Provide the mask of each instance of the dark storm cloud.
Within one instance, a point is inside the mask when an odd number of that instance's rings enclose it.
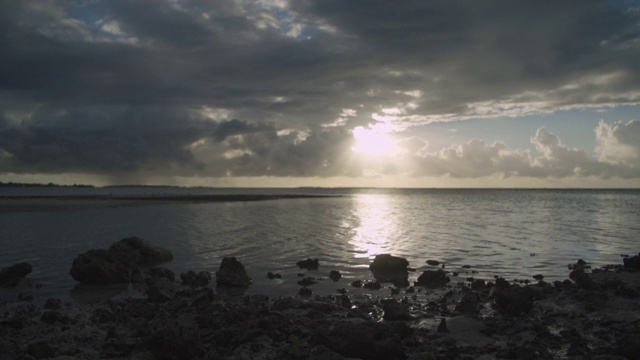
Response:
[[[0,3],[0,98],[3,120],[0,124],[0,158],[4,172],[85,172],[99,174],[131,172],[171,175],[255,175],[306,176],[361,175],[363,164],[350,161],[351,128],[373,122],[370,115],[385,108],[398,108],[395,123],[399,130],[420,124],[477,117],[538,113],[573,107],[640,103],[639,11],[629,1],[542,2],[538,1],[359,1],[329,0],[305,1],[205,1],[201,0],[31,1],[6,0]],[[460,176],[478,176],[471,164],[459,162]],[[472,151],[504,151],[467,143]],[[201,115],[206,109],[228,115]],[[450,169],[444,164],[436,163],[435,168]],[[449,161],[462,161],[451,154]]]

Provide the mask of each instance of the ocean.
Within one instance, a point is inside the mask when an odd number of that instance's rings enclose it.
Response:
[[[178,274],[187,270],[215,272],[224,256],[234,256],[243,263],[254,282],[246,292],[280,296],[295,295],[300,287],[297,283],[300,273],[320,280],[312,288],[316,294],[334,294],[338,287],[357,292],[349,284],[355,280],[374,280],[368,268],[375,255],[387,253],[406,258],[415,271],[409,275],[413,282],[422,271],[437,268],[426,264],[426,260],[436,260],[444,264],[446,271],[460,273],[453,281],[464,281],[468,277],[490,280],[496,275],[512,280],[533,280],[532,275],[541,274],[549,281],[567,279],[567,265],[582,258],[594,267],[622,262],[621,255],[640,252],[640,190],[497,190],[465,189],[220,189],[153,187],[84,188],[0,188],[0,195],[64,195],[277,194],[342,195],[328,198],[285,199],[251,202],[213,203],[148,203],[139,206],[93,207],[0,212],[0,267],[26,260],[34,266],[31,279],[43,284],[43,291],[62,298],[74,298],[75,282],[69,274],[72,261],[79,254],[91,249],[106,248],[119,239],[137,236],[173,251],[174,260],[164,265]],[[320,266],[315,272],[299,269],[295,262],[308,258],[319,258]],[[344,277],[336,283],[328,279],[329,270],[339,270]],[[282,279],[269,280],[266,275],[269,271],[282,274]],[[372,295],[389,293],[384,289]]]

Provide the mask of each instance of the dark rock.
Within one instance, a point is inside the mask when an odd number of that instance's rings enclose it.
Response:
[[[48,324],[54,324],[58,319],[58,313],[55,311],[46,311],[42,314],[41,319],[41,321]]]
[[[325,325],[316,331],[313,341],[327,347],[345,357],[351,358],[372,359],[402,359],[406,358],[400,336],[394,332],[390,325],[385,323],[365,322],[336,321]]]
[[[110,253],[105,250],[100,249],[96,250],[90,250],[77,256],[74,260],[69,274],[77,281],[81,283],[93,285],[99,285],[119,283],[125,283],[129,281],[129,272],[126,266],[112,257]]]
[[[381,284],[377,281],[370,281],[372,282],[368,282],[363,285],[364,288],[370,290],[378,290],[381,288]]]
[[[25,262],[21,262],[8,267],[3,267],[0,271],[0,287],[11,288],[15,287],[25,276],[31,272],[33,268],[31,264]]]
[[[275,274],[272,272],[268,272],[267,274],[267,278],[271,280],[275,278]]]
[[[131,271],[130,278],[130,282],[136,284],[141,284],[145,282],[145,275],[142,270],[136,268]]]
[[[427,260],[426,263],[431,266],[436,266],[440,265],[440,262],[436,260]]]
[[[594,282],[588,274],[584,272],[583,268],[574,268],[574,270],[570,273],[569,278],[575,282],[580,288],[587,289],[593,288],[595,286]]]
[[[156,328],[160,329],[156,331],[150,337],[147,345],[150,352],[158,359],[164,360],[175,359],[186,360],[198,357],[201,350],[201,342],[200,329],[192,315],[184,314],[177,317],[175,321],[171,320],[167,320]]]
[[[224,257],[221,263],[219,269],[216,273],[216,281],[218,286],[248,287],[251,283],[251,278],[248,276],[244,267],[235,257]]]
[[[197,275],[194,271],[190,270],[188,272],[180,274],[180,277],[183,283],[183,284],[195,287],[201,287],[207,285],[211,279],[211,274],[206,271],[200,271]]]
[[[303,297],[308,297],[312,295],[312,291],[310,288],[302,287],[304,288],[300,288],[298,294]]]
[[[60,309],[61,305],[61,300],[56,298],[49,298],[45,303],[43,306],[45,309],[55,310]]]
[[[319,262],[317,258],[315,259],[307,258],[306,260],[302,260],[297,262],[296,264],[299,268],[303,268],[309,270],[317,270],[319,266]]]
[[[463,265],[462,268],[466,269],[470,269],[472,267],[469,265]]]
[[[334,281],[338,281],[342,276],[340,272],[336,270],[331,270],[329,274],[329,278]]]
[[[480,279],[475,279],[471,284],[471,289],[475,290],[484,288],[486,285],[484,280]]]
[[[383,309],[384,313],[383,318],[386,321],[405,321],[414,320],[414,317],[409,313],[409,304],[398,303],[395,299],[387,301],[383,304]]]
[[[437,328],[437,332],[449,332],[448,328],[447,327],[446,319],[444,318],[442,318]]]
[[[160,279],[165,279],[171,281],[175,281],[175,276],[174,272],[169,269],[162,267],[154,267],[150,269],[149,269],[148,273],[150,277]]]
[[[151,244],[145,240],[137,237],[129,237],[121,240],[111,245],[108,251],[113,257],[127,266],[142,265],[150,265],[173,260],[173,255],[171,251]]]
[[[422,286],[428,288],[434,288],[443,286],[447,284],[450,280],[446,275],[444,271],[439,269],[434,271],[424,271],[422,275],[420,275],[415,283],[416,286]]]
[[[511,286],[507,280],[501,277],[497,277],[495,281],[495,284],[496,288],[508,288]]]
[[[405,258],[397,257],[387,254],[376,255],[374,260],[369,267],[376,280],[383,283],[389,282],[398,287],[405,287],[409,286],[408,277],[408,267],[409,263]]]
[[[544,279],[544,276],[540,274],[537,274],[533,276],[534,279],[540,281]]]
[[[191,306],[197,309],[202,310],[208,307],[214,300],[214,294],[212,288],[204,288],[192,298],[191,302]]]
[[[466,292],[462,297],[460,301],[456,304],[455,311],[466,314],[471,315],[475,315],[479,313],[479,309],[480,301],[477,294],[474,292]]]
[[[623,258],[623,262],[625,269],[640,269],[640,254],[630,257]]]
[[[27,347],[27,353],[37,359],[41,359],[50,358],[54,357],[56,353],[56,349],[47,342],[42,340],[30,343]]]
[[[172,281],[167,280],[163,279],[155,279],[148,282],[147,285],[146,296],[147,294],[147,300],[152,303],[164,303],[175,299],[177,291],[176,284]]]
[[[533,306],[534,294],[533,289],[526,287],[512,286],[514,287],[500,289],[496,294],[495,304],[498,310],[504,313],[516,316],[522,315],[530,312]]]
[[[356,280],[351,283],[351,286],[357,288],[361,288],[362,286],[362,281],[360,280]]]
[[[297,282],[297,284],[306,287],[317,283],[313,277],[306,277],[301,280]]]

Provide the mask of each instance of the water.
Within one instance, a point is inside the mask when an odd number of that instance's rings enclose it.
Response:
[[[90,249],[105,248],[121,238],[137,236],[174,251],[174,261],[165,265],[178,273],[191,269],[215,272],[223,256],[235,256],[244,264],[254,281],[248,293],[264,293],[274,296],[296,294],[298,273],[308,273],[295,267],[296,261],[310,257],[320,259],[320,269],[306,275],[326,278],[330,270],[339,270],[345,277],[336,284],[328,279],[313,287],[315,293],[334,293],[337,288],[345,287],[350,290],[350,281],[373,279],[367,267],[376,254],[387,253],[407,258],[416,271],[409,279],[413,281],[423,270],[435,269],[424,262],[431,259],[446,263],[447,271],[461,271],[460,282],[468,276],[490,279],[496,274],[511,279],[530,279],[533,274],[543,274],[546,280],[565,279],[568,274],[567,265],[582,257],[595,266],[621,262],[620,254],[633,254],[640,251],[640,190],[434,190],[330,189],[212,189],[141,188],[65,189],[17,189],[24,194],[46,191],[50,194],[75,193],[154,194],[183,193],[286,193],[341,194],[345,197],[233,203],[176,203],[108,208],[100,207],[78,210],[56,210],[13,212],[0,212],[0,265],[5,266],[26,260],[35,266],[31,278],[45,285],[44,289],[55,296],[67,297],[75,283],[68,273],[74,257]],[[283,280],[267,280],[267,271],[282,273]],[[467,275],[461,265],[470,265],[476,273]]]

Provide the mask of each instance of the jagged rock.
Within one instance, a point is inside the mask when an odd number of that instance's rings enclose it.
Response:
[[[306,277],[301,280],[296,283],[301,286],[306,287],[317,283],[314,278],[310,277]]]
[[[496,296],[495,303],[498,310],[505,313],[517,316],[530,312],[533,306],[534,294],[533,290],[529,287],[524,287],[515,286],[508,288],[503,288],[496,292]]]
[[[420,275],[415,283],[416,286],[422,286],[428,288],[434,288],[443,286],[447,284],[450,280],[446,275],[446,273],[442,270],[436,270],[434,271],[424,271],[422,275]]]
[[[405,321],[414,320],[414,317],[410,313],[408,304],[399,303],[395,299],[387,301],[383,304],[383,309],[384,313],[383,318],[386,321]]]
[[[384,283],[389,282],[398,287],[409,287],[408,276],[408,268],[409,262],[405,259],[400,257],[396,257],[389,254],[382,254],[376,256],[369,267],[376,280]]]
[[[442,318],[437,328],[437,332],[445,332],[445,333],[449,332],[447,325],[446,318]]]
[[[235,257],[224,257],[216,274],[216,281],[218,286],[248,287],[251,283],[251,278],[248,276],[244,267]]]
[[[312,295],[312,291],[310,288],[302,287],[304,288],[300,288],[298,294],[302,297],[308,297]]]
[[[406,357],[402,344],[400,336],[392,330],[390,326],[384,323],[360,322],[338,321],[324,326],[318,329],[314,335],[313,341],[326,347],[348,358],[375,359],[402,359]]]
[[[351,286],[357,288],[361,288],[362,286],[362,281],[360,280],[356,280],[351,283]]]
[[[194,271],[190,270],[188,272],[180,274],[180,277],[183,283],[183,284],[195,287],[201,287],[207,285],[211,279],[211,274],[206,271],[200,271],[197,275]]]
[[[329,274],[329,278],[334,281],[338,281],[342,276],[340,272],[336,270],[331,270]]]
[[[319,266],[319,262],[317,258],[315,259],[307,258],[306,260],[302,260],[297,262],[296,264],[299,268],[303,268],[309,270],[317,270]]]
[[[623,262],[625,269],[640,269],[640,254],[631,257],[623,258]]]
[[[15,287],[25,276],[31,272],[33,268],[31,264],[24,262],[20,262],[8,267],[3,267],[0,271],[0,287],[11,288]]]
[[[54,298],[48,298],[43,306],[45,309],[56,310],[61,308],[62,303],[60,299]]]
[[[154,267],[150,269],[149,269],[148,273],[150,277],[155,278],[170,280],[171,281],[175,281],[175,276],[174,272],[169,269],[162,267]]]
[[[479,308],[480,302],[478,296],[475,292],[468,292],[463,295],[460,301],[456,305],[455,310],[462,313],[471,315],[475,315],[479,313]]]
[[[173,260],[173,255],[171,251],[151,244],[145,240],[137,237],[130,237],[115,242],[108,250],[114,258],[128,266],[143,265],[150,265]]]
[[[583,268],[576,268],[570,273],[569,278],[572,280],[581,288],[588,289],[592,288],[596,285],[588,274],[584,272]]]
[[[77,256],[73,261],[70,274],[75,280],[83,284],[98,285],[120,283],[125,283],[129,281],[129,272],[126,266],[112,257],[110,253],[105,250],[100,249],[96,250],[90,250]]]
[[[381,284],[377,281],[370,281],[372,282],[368,282],[363,285],[364,288],[370,290],[377,290],[381,289]]]
[[[50,345],[47,341],[41,340],[30,343],[27,347],[27,353],[37,359],[41,359],[50,358],[54,357],[56,353],[56,349]]]
[[[148,350],[158,359],[165,360],[175,359],[186,360],[198,357],[201,350],[201,342],[200,329],[196,321],[192,315],[188,314],[182,314],[174,320],[167,320],[156,328],[160,329],[152,334],[148,342]]]
[[[126,283],[130,281],[130,271],[134,271],[135,279],[138,283],[145,280],[138,267],[141,266],[147,266],[166,261],[172,260],[173,256],[170,250],[155,246],[142,239],[135,237],[120,240],[115,243],[107,250],[100,249],[94,250],[90,250],[77,256],[73,261],[70,274],[75,280],[83,284],[98,285],[121,283]]]

